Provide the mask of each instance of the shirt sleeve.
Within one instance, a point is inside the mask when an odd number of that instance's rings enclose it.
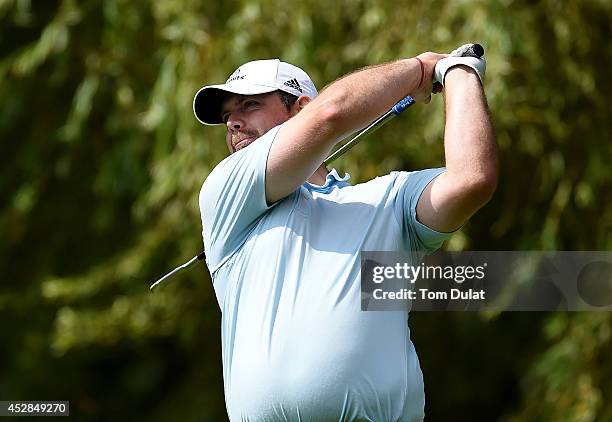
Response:
[[[199,197],[199,204],[203,228],[202,232],[207,262],[210,272],[213,273],[244,244],[249,234],[266,211],[272,207],[267,204],[265,192],[265,178],[267,158],[273,141],[280,127],[276,126],[247,147],[229,156],[215,167],[203,184]]]
[[[416,209],[418,201],[422,193],[429,183],[436,177],[445,171],[445,168],[434,168],[411,172],[398,172],[396,182],[398,186],[397,199],[395,203],[394,211],[398,219],[402,223],[405,236],[411,250],[423,250],[428,252],[432,252],[440,248],[444,241],[448,239],[454,232],[447,233],[435,231],[417,220]]]

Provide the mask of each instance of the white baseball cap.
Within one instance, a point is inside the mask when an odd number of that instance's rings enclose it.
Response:
[[[307,96],[312,99],[316,97],[318,93],[314,84],[306,72],[291,64],[275,59],[252,61],[244,64],[235,70],[224,84],[204,86],[194,95],[193,108],[196,118],[203,124],[209,125],[224,124],[221,115],[221,106],[225,93],[248,95],[262,94],[279,90],[298,96]]]

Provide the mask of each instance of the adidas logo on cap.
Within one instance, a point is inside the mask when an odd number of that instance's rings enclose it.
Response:
[[[285,82],[284,85],[297,90],[301,93],[303,92],[303,91],[297,80],[297,79],[294,78]]]

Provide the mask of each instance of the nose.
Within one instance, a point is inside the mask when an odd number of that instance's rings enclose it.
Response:
[[[227,120],[226,124],[228,131],[236,131],[241,129],[244,128],[244,122],[238,113],[231,113]]]

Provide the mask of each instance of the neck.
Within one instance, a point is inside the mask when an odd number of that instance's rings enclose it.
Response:
[[[307,181],[312,184],[314,184],[320,186],[324,185],[326,180],[326,177],[329,172],[324,164],[321,164],[321,165],[313,174]]]

